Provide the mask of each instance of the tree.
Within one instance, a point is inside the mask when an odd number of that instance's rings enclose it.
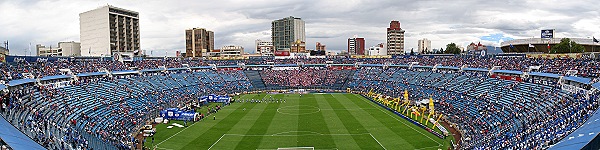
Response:
[[[414,51],[413,50],[415,49],[411,48],[411,50],[410,55],[414,55]]]
[[[553,46],[549,52],[550,53],[581,53],[585,51],[585,49],[582,45],[575,43],[577,42],[572,41],[568,38],[563,38],[560,43],[556,44],[554,47]]]
[[[461,51],[460,48],[459,49],[455,43],[449,43],[451,44],[447,44],[446,47],[446,51],[443,52],[446,54],[460,54]]]
[[[440,50],[439,54],[444,54],[445,52],[443,48],[440,48]]]

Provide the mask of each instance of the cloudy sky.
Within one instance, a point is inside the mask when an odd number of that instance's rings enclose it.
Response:
[[[544,1],[526,0],[491,1],[487,0],[462,0],[454,3],[444,0],[293,0],[182,0],[175,1],[157,0],[110,0],[106,1],[86,0],[0,0],[0,41],[10,40],[11,55],[25,55],[30,43],[56,46],[59,41],[79,41],[79,13],[100,7],[107,4],[140,12],[141,40],[141,47],[148,52],[152,51],[154,56],[174,55],[176,50],[185,50],[184,29],[199,27],[206,28],[215,32],[215,49],[227,45],[242,45],[248,53],[254,50],[254,40],[259,39],[270,40],[270,24],[272,20],[290,16],[301,17],[306,23],[307,49],[314,49],[315,42],[326,44],[328,50],[346,50],[347,38],[358,35],[366,39],[367,47],[386,42],[386,28],[391,20],[400,20],[402,29],[406,30],[406,49],[417,48],[417,40],[424,38],[431,39],[433,48],[440,48],[451,42],[464,46],[471,42],[480,42],[487,45],[497,45],[504,40],[532,37],[540,37],[540,29],[556,29],[556,37],[600,37],[600,6],[597,1],[561,0],[548,0]]]

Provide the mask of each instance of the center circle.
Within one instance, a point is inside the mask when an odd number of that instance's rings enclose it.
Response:
[[[279,113],[287,115],[305,115],[317,113],[321,111],[320,108],[314,106],[306,105],[295,105],[291,106],[287,106],[278,108],[277,111]]]

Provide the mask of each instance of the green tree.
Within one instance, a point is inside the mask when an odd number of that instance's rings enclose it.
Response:
[[[460,54],[461,51],[455,43],[451,43],[446,45],[446,50],[443,52],[446,54]]]
[[[563,38],[560,43],[556,44],[554,47],[553,46],[549,52],[550,53],[581,53],[585,51],[585,49],[582,45],[575,43],[577,42],[572,41],[568,38]]]

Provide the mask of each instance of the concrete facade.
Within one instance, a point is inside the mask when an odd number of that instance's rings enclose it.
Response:
[[[55,47],[50,46],[46,46],[39,44],[36,45],[36,51],[37,56],[51,57],[56,56],[81,56],[81,44],[77,42],[72,41],[70,42],[59,42],[57,47],[56,45]]]
[[[387,28],[387,45],[388,55],[403,55],[404,53],[404,45],[405,41],[404,40],[405,32],[406,31],[401,29],[399,21],[392,21],[390,22],[390,26],[391,27]]]
[[[431,41],[426,38],[419,40],[418,41],[418,52],[422,54],[427,53],[432,53],[433,51],[431,47]]]
[[[200,57],[207,56],[208,53],[213,51],[214,49],[214,33],[213,31],[209,31],[203,28],[193,28],[185,31],[186,39],[186,56],[184,57]]]
[[[347,51],[349,55],[365,55],[365,39],[361,37],[359,37],[355,35],[354,37],[348,39],[348,51]]]
[[[223,46],[220,50],[220,56],[225,57],[236,57],[241,56],[244,49],[242,46],[238,46],[231,45],[227,46]]]
[[[116,52],[121,53],[141,55],[140,50],[139,16],[138,12],[124,9],[109,5],[85,12],[79,14],[80,18],[80,31],[81,49],[83,49],[82,56],[109,56]]]
[[[305,33],[305,22],[299,18],[291,16],[285,18],[273,21],[272,22],[271,30],[272,32],[271,36],[272,40],[275,50],[290,50],[293,43],[299,40],[303,42],[307,41],[306,40]]]
[[[256,50],[255,52],[256,54],[260,54],[262,56],[274,56],[274,49],[273,42],[271,41],[265,41],[258,39],[255,42],[256,46]]]

